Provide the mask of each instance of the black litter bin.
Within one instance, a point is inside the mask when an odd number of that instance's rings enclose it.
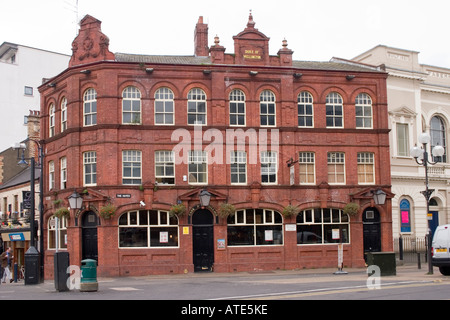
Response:
[[[25,254],[25,285],[35,285],[39,284],[40,280],[40,255],[38,251],[37,251],[35,247],[30,247]]]
[[[57,252],[54,256],[54,275],[55,289],[58,291],[68,291],[69,289],[67,285],[67,281],[69,277],[67,270],[70,264],[69,263],[69,253],[67,252]]]

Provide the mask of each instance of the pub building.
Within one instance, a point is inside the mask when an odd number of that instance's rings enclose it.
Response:
[[[364,267],[366,252],[392,251],[391,187],[386,86],[387,73],[373,66],[337,59],[326,62],[296,61],[285,39],[276,55],[269,55],[269,38],[255,27],[251,13],[246,28],[234,37],[234,54],[227,53],[216,35],[213,46],[208,44],[208,26],[200,16],[194,32],[195,55],[180,56],[113,53],[109,51],[109,38],[101,32],[101,22],[88,14],[81,20],[79,33],[72,45],[73,52],[68,68],[41,86],[41,137],[45,152],[44,223],[45,277],[53,278],[53,261],[55,250],[69,252],[71,265],[79,265],[83,259],[97,259],[99,276],[129,276],[195,272],[199,271],[228,272],[333,267],[337,266],[339,242],[343,244],[343,263],[345,267]],[[80,209],[69,208],[69,197],[82,201]]]

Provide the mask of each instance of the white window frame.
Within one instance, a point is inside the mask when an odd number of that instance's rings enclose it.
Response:
[[[62,190],[66,189],[67,185],[67,157],[62,157],[60,160],[60,189]]]
[[[315,163],[315,153],[313,152],[299,152],[299,169],[300,185],[314,185],[316,184]],[[307,181],[309,177],[313,176],[313,181],[311,182],[302,182],[302,175],[303,173],[306,178]],[[302,165],[305,168],[302,172]]]
[[[325,109],[326,115],[326,127],[329,128],[344,128],[344,108],[342,96],[338,93],[336,92],[332,92],[327,95],[326,100],[326,111]],[[337,119],[341,119],[342,123],[342,125],[337,127],[336,122]],[[333,123],[333,125],[328,125],[328,119],[332,119]],[[327,110],[328,108],[332,108],[332,114],[328,114]],[[337,112],[340,107],[341,114],[340,116],[338,112]]]
[[[188,183],[195,185],[208,184],[208,159],[206,151],[194,150],[189,151],[188,168]],[[204,174],[206,181],[198,181],[199,174]],[[195,165],[196,170],[191,170],[191,165]],[[195,177],[195,182],[194,180]]]
[[[142,111],[141,94],[140,90],[136,87],[132,86],[128,86],[123,90],[122,95],[122,124],[133,125],[142,125]],[[126,107],[125,104],[129,104],[129,110],[125,110]],[[125,119],[125,114],[131,118],[126,120]]]
[[[67,231],[68,221],[67,217],[57,218],[53,215],[48,221],[48,231],[47,233],[49,241],[47,241],[47,248],[50,250],[62,249],[63,250],[67,249]],[[56,222],[58,222],[58,228],[56,228]],[[58,237],[55,236],[58,229]],[[55,243],[58,238],[58,244]],[[55,241],[50,241],[51,238]],[[55,246],[52,245],[55,244]]]
[[[51,137],[55,136],[56,131],[55,124],[55,119],[56,115],[55,110],[55,105],[52,103],[49,108],[49,137]]]
[[[142,152],[139,150],[122,150],[122,185],[142,185]],[[134,175],[135,169],[139,169],[139,175]],[[130,170],[131,175],[126,175],[125,170]],[[131,180],[126,182],[125,180]]]
[[[187,121],[188,125],[200,125],[204,126],[207,125],[207,98],[206,94],[202,89],[198,88],[194,88],[189,91],[188,95],[187,108]],[[189,116],[195,116],[194,124],[189,120]],[[199,116],[203,117],[204,121],[198,121]],[[204,103],[204,111],[201,111],[201,107]]]
[[[244,151],[231,151],[230,156],[230,180],[231,184],[236,185],[246,185],[247,183],[247,153]],[[235,176],[237,181],[238,182],[233,182],[233,176]],[[240,179],[243,174],[244,176],[244,182]]]
[[[305,128],[313,128],[314,126],[314,105],[313,98],[312,94],[307,91],[303,91],[298,94],[297,100],[298,122],[298,127]],[[305,121],[309,118],[311,118],[311,125],[306,125],[307,121]],[[303,125],[300,124],[300,118],[303,118],[305,124]],[[312,113],[310,114],[307,113],[307,108],[310,107]],[[303,111],[301,114],[300,109],[302,107],[303,107]]]
[[[229,99],[229,120],[230,126],[237,127],[245,127],[246,125],[246,98],[245,94],[242,90],[238,89],[235,89],[230,92]],[[240,118],[243,117],[243,123],[239,123],[239,118]],[[236,123],[234,124],[233,125],[231,119],[234,118]],[[243,110],[244,111],[240,112],[240,107],[242,107],[243,105]],[[234,109],[233,111],[231,110]]]
[[[277,152],[273,151],[262,151],[260,155],[261,170],[260,175],[261,173],[261,184],[267,185],[271,184],[272,185],[277,184],[278,176],[278,156]],[[275,181],[270,181],[270,178],[273,174],[275,177]],[[264,181],[263,176],[267,177],[268,181]]]
[[[97,184],[97,155],[96,151],[88,151],[83,153],[83,185],[86,186],[96,186]],[[90,183],[87,183],[87,176],[89,176],[91,181]],[[90,169],[88,173],[87,170],[88,166]],[[91,182],[94,181],[96,182]]]
[[[329,179],[328,183],[331,185],[345,185],[346,183],[346,178],[345,157],[345,153],[343,152],[328,152],[327,157],[328,181]],[[342,174],[337,171],[338,166],[342,166],[343,168],[343,172]],[[343,176],[343,182],[335,182],[338,181],[338,176]],[[331,173],[334,177],[334,181],[330,181],[330,175]],[[330,168],[334,168],[331,172]]]
[[[174,94],[171,88],[163,87],[158,89],[155,93],[154,112],[154,121],[155,125],[175,125],[175,112],[174,114],[175,109]],[[164,122],[157,122],[157,115],[162,115]],[[157,104],[162,103],[163,111],[158,110]],[[167,115],[171,115],[172,118],[172,122],[167,121]],[[171,105],[172,107],[172,111],[167,111],[167,108]]]
[[[97,93],[95,89],[91,88],[90,88],[85,91],[83,98],[83,126],[85,127],[97,125]]]
[[[359,152],[357,155],[357,170],[358,184],[363,185],[371,185],[375,184],[375,154],[370,152]],[[360,181],[360,175],[364,176],[364,181]],[[372,181],[367,180],[372,174]],[[368,169],[366,168],[371,168],[371,172],[366,170]],[[361,167],[361,172],[360,170]]]
[[[48,164],[49,170],[49,190],[55,189],[55,166],[54,161],[50,161]]]
[[[356,128],[361,129],[372,129],[373,127],[373,112],[372,101],[371,97],[367,94],[365,93],[361,93],[356,97],[355,102],[355,110],[356,124]],[[358,127],[358,119],[362,120],[362,125]],[[370,125],[366,125],[366,120],[370,120]]]
[[[61,132],[64,132],[66,129],[67,131],[67,100],[64,96],[61,102]]]
[[[270,90],[265,90],[261,92],[260,97],[260,126],[263,127],[276,127],[276,97],[274,93]],[[265,118],[265,120],[266,124],[262,124],[262,119]],[[273,124],[269,124],[272,117],[273,119]],[[272,106],[273,108],[273,113],[269,110]],[[265,112],[263,112],[264,110],[265,108]]]
[[[155,152],[155,181],[160,185],[175,185],[175,169],[174,152],[172,151],[160,150]],[[167,179],[173,179],[173,183],[163,182]],[[158,166],[162,170],[163,174],[158,174]],[[166,173],[172,169],[172,175]]]

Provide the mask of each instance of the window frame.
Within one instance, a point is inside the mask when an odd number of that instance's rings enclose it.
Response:
[[[187,99],[187,125],[196,125],[207,126],[207,96],[204,90],[200,88],[194,88],[189,91]],[[190,115],[195,117],[194,123],[190,122]],[[204,111],[199,111],[199,110],[203,103],[204,105]],[[199,118],[200,117],[204,119],[201,123],[197,123]],[[189,111],[193,109],[195,111]]]
[[[142,102],[141,98],[142,96],[140,91],[137,87],[133,86],[127,86],[122,92],[122,124],[129,125],[142,125]],[[125,104],[129,104],[129,110],[125,110]],[[130,117],[130,121],[126,121],[125,118],[126,115]],[[138,107],[138,111],[134,109]]]
[[[97,152],[95,151],[85,151],[87,152],[83,152],[83,186],[96,186],[97,184]],[[90,182],[88,183],[86,178],[89,176],[90,178]]]
[[[61,158],[60,159],[60,188],[61,190],[65,190],[67,187],[67,157],[63,157]]]
[[[61,101],[61,133],[67,130],[67,98],[65,97],[63,97]]]
[[[435,146],[439,145],[443,147],[445,152],[443,156],[439,157],[436,157],[431,154],[433,162],[447,163],[447,147],[446,124],[444,120],[441,116],[436,115],[431,118],[430,123],[430,135],[431,139],[430,144],[432,151]],[[439,128],[436,127],[436,121],[439,121]]]
[[[56,134],[56,111],[55,104],[53,103],[51,103],[49,107],[49,136],[50,138],[55,136]]]
[[[166,87],[162,87],[155,91],[154,112],[154,121],[155,125],[175,125],[175,108],[174,93],[170,88]],[[157,103],[162,103],[163,110],[162,112],[158,111],[159,107],[157,107]],[[164,121],[162,122],[157,121],[157,116],[161,114]],[[167,122],[167,115],[172,115],[172,123]],[[171,104],[173,110],[170,112],[167,111],[167,107]]]
[[[297,99],[297,107],[298,123],[298,127],[301,128],[314,128],[314,102],[313,97],[311,93],[307,91],[303,91],[298,94]],[[307,119],[310,119],[311,123],[310,125],[307,125]],[[308,107],[310,107],[311,111],[309,115],[307,111]],[[303,120],[304,125],[300,123],[302,118]],[[303,111],[301,114],[301,107],[303,107]]]
[[[203,185],[208,184],[208,156],[206,151],[196,150],[190,150],[188,158],[188,183],[194,185]],[[198,182],[198,178],[200,174],[204,174],[206,181]],[[196,176],[196,181],[191,180],[191,174],[194,179]],[[195,164],[196,171],[190,169],[193,169]],[[201,159],[201,161],[198,160]]]
[[[247,153],[244,151],[231,151],[230,154],[230,183],[234,185],[246,185],[247,183]],[[233,175],[237,178],[237,182],[233,182]],[[244,181],[241,181],[242,174],[244,177]]]
[[[230,92],[229,97],[229,125],[235,127],[246,127],[246,95],[241,89],[235,89]],[[235,120],[235,124],[232,123],[232,116]],[[240,108],[243,108],[243,111],[240,112]],[[240,119],[243,119],[243,123],[241,123]],[[234,112],[231,110],[234,109]]]
[[[346,174],[345,157],[345,153],[343,152],[328,152],[327,155],[327,165],[328,171],[327,169],[328,177],[328,183],[331,185],[345,185],[346,183]],[[339,181],[338,177],[343,175],[343,182],[337,182],[335,181]],[[342,166],[342,173],[337,170],[338,166]],[[333,181],[331,181],[330,177],[331,173],[334,177]],[[335,168],[331,171],[330,168]]]
[[[375,154],[372,152],[358,152],[357,155],[357,172],[358,184],[361,185],[371,185],[375,184],[376,175],[375,174]],[[360,177],[362,174],[364,177],[364,181],[360,181]],[[372,175],[372,181],[368,181],[368,176],[369,176]],[[367,168],[371,168],[371,172],[367,171]],[[359,169],[362,168],[362,170]]]
[[[49,184],[48,182],[49,187],[49,191],[50,191],[56,188],[55,181],[55,163],[53,160],[48,162],[48,167],[49,169],[48,174]]]
[[[276,185],[278,181],[278,153],[275,151],[261,151],[260,156],[260,161],[261,167],[260,174],[261,180],[261,184],[266,185]],[[274,175],[275,177],[275,181],[271,181],[270,177]],[[265,176],[267,177],[267,181],[263,181],[266,180],[262,178]],[[271,160],[275,160],[274,162]]]
[[[299,162],[298,160],[299,167],[299,171],[300,185],[315,185],[316,183],[316,172],[315,157],[315,153],[313,152],[299,152]],[[311,174],[314,180],[310,183],[308,177],[311,177]],[[303,174],[306,179],[302,179],[302,172]],[[302,171],[302,166],[306,169]],[[306,182],[302,182],[302,180],[306,180]],[[312,174],[311,173],[312,170]]]
[[[141,210],[137,211],[136,210],[123,213],[118,220],[118,249],[140,249],[145,248],[150,249],[179,248],[180,244],[179,231],[179,220],[176,215],[171,216],[168,211],[162,210]],[[141,229],[141,233],[146,228],[146,245],[134,245],[126,246],[122,245],[123,241],[123,230],[129,231]],[[161,232],[167,232],[167,245],[161,245],[161,239],[166,238],[161,236]],[[155,245],[154,241],[155,237],[151,238],[155,231],[159,233],[159,245]],[[170,244],[170,235],[175,236],[176,238],[176,245]],[[155,221],[155,217],[151,215],[156,213],[156,224]],[[135,218],[131,216],[135,214]],[[126,224],[124,224],[126,218]]]
[[[350,217],[344,213],[342,209],[330,208],[311,208],[300,211],[296,218],[297,234],[297,246],[312,245],[335,245],[339,243],[351,244],[351,234]],[[299,236],[299,232],[304,232],[315,233],[313,231],[318,231],[320,227],[321,234],[315,234],[320,237],[321,241],[319,242],[303,242],[301,233]],[[339,228],[340,239],[331,239],[330,243],[327,238],[332,230]],[[325,214],[323,214],[328,211],[329,213],[329,221],[327,221]],[[346,238],[343,239],[343,230],[347,230]],[[334,218],[337,215],[339,219]],[[320,217],[318,214],[320,211]],[[301,230],[300,227],[304,227]]]
[[[277,211],[270,209],[258,208],[260,209],[241,209],[236,211],[234,215],[227,216],[227,245],[230,247],[249,247],[284,246],[285,236],[284,237],[283,219],[282,215]],[[231,237],[236,234],[240,234],[238,238],[243,239],[242,234],[247,234],[246,243],[236,244],[235,240],[232,240]],[[282,243],[276,243],[275,237],[280,236],[282,237],[276,239]],[[273,240],[269,240],[271,235]],[[265,233],[271,230],[271,233]],[[265,238],[269,235],[269,239]],[[262,237],[264,234],[264,240]],[[237,231],[232,231],[233,229]]]
[[[360,93],[355,99],[355,118],[356,128],[359,129],[373,129],[373,104],[372,99],[370,95],[366,93]],[[366,120],[370,119],[370,126],[366,126]],[[362,120],[362,125],[358,126],[358,119]],[[361,109],[361,115],[358,115],[358,109]],[[365,114],[369,109],[370,111],[370,115]]]
[[[263,127],[276,127],[277,122],[276,121],[276,97],[275,93],[270,90],[263,90],[260,94],[259,98],[260,112],[260,126]],[[270,124],[270,119],[273,119],[273,124]],[[270,112],[271,107],[273,108],[273,112]],[[265,124],[263,124],[263,119],[265,119]],[[265,108],[265,113],[264,111]]]
[[[65,242],[67,235],[68,220],[67,217],[57,218],[53,216],[48,219],[47,240],[48,238],[47,245],[47,250],[67,250],[67,245]],[[58,239],[59,241],[58,246],[56,246],[56,231],[60,232],[59,233]],[[59,223],[58,228],[56,228],[56,221]],[[54,223],[51,221],[55,221]]]
[[[83,126],[86,127],[93,126],[97,125],[97,93],[95,89],[94,88],[90,88],[85,91],[85,92],[83,96]]]
[[[122,150],[122,185],[142,185],[142,151],[138,150]],[[139,176],[135,175],[135,170],[139,170]],[[126,175],[126,171],[130,170],[130,175]]]
[[[175,158],[174,151],[162,150],[156,150],[155,153],[155,181],[159,185],[175,185]],[[172,168],[173,175],[167,175],[167,170]],[[158,167],[162,168],[163,175],[158,174]],[[173,183],[164,182],[166,179],[173,180]]]
[[[342,96],[336,92],[332,92],[327,95],[326,100],[325,108],[326,114],[326,128],[344,128],[344,105]],[[341,119],[341,125],[339,126],[336,125],[336,120]],[[332,125],[329,125],[329,120],[332,120]],[[340,109],[340,116],[339,114],[338,109]]]

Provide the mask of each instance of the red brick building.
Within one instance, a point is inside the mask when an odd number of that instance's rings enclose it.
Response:
[[[53,277],[53,256],[56,247],[70,252],[70,263],[76,265],[86,258],[97,259],[99,276],[116,276],[190,272],[208,270],[223,272],[337,266],[337,243],[344,242],[344,266],[363,267],[365,251],[392,251],[389,138],[386,90],[386,73],[370,66],[336,59],[329,62],[292,61],[292,53],[284,40],[277,56],[269,56],[269,38],[259,31],[251,15],[246,28],[234,37],[234,54],[227,54],[216,36],[213,46],[208,45],[208,27],[200,17],[195,29],[195,56],[163,56],[111,53],[108,48],[109,40],[100,30],[101,22],[88,15],[82,20],[79,34],[73,43],[73,56],[67,69],[41,86],[41,132],[45,153],[45,277]],[[83,209],[70,211],[56,229],[53,216],[59,208],[68,206],[67,198],[75,190],[83,196]],[[373,194],[380,189],[388,196],[384,204],[375,204]],[[199,194],[205,189],[210,195],[210,205],[201,206]],[[358,211],[350,216],[344,209],[348,203],[358,204]]]

